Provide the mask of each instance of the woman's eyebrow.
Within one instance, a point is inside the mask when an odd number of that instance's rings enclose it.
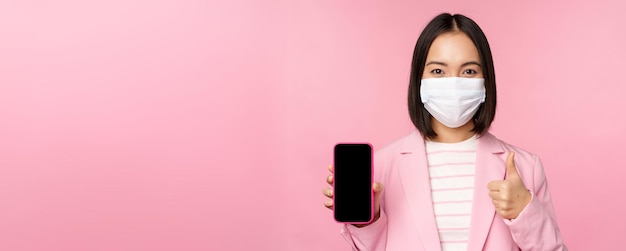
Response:
[[[470,61],[462,64],[461,67],[464,67],[470,65],[478,65],[476,66],[482,67],[482,65],[476,61]],[[437,61],[428,61],[430,62],[426,63],[426,66],[433,64],[445,66],[446,66],[447,68],[448,64],[443,62]]]
[[[461,65],[461,67],[464,67],[470,65],[476,65],[482,68],[482,65],[479,63],[475,61],[470,61],[468,62],[467,62]]]
[[[439,64],[437,65],[447,66],[447,64],[443,62],[435,61],[428,61],[430,62],[426,63],[426,66],[433,64]]]

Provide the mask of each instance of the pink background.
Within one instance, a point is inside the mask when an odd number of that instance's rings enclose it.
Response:
[[[415,41],[424,25],[439,12],[464,13],[478,22],[488,36],[493,51],[498,82],[499,108],[492,132],[504,140],[539,154],[543,158],[564,240],[572,250],[612,250],[622,242],[626,220],[624,147],[626,138],[624,63],[626,52],[624,5],[618,1],[491,1],[455,2],[302,0],[298,1],[149,1],[133,0],[93,1],[63,0],[55,1],[0,1],[0,250],[348,250],[330,211],[322,207],[327,165],[332,161],[332,146],[339,141],[370,141],[377,149],[412,130],[405,103],[410,61]]]

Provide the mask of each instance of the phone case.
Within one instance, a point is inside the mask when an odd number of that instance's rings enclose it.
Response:
[[[335,216],[335,212],[334,208],[335,202],[335,197],[333,196],[333,218],[337,223],[346,224],[367,224],[372,223],[373,220],[375,215],[375,212],[374,203],[375,205],[373,188],[374,176],[374,149],[372,145],[373,144],[368,143],[358,142],[340,142],[335,145],[335,146],[343,144],[361,144],[368,145],[370,148],[370,153],[371,173],[370,171],[371,176],[370,180],[372,181],[370,187],[371,193],[370,191],[371,199],[371,211],[370,220],[366,222],[350,222],[338,221]],[[333,185],[333,193],[334,195],[334,183]]]

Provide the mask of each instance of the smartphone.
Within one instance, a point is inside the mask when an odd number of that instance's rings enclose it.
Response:
[[[361,224],[370,223],[374,217],[374,201],[372,185],[373,185],[372,148],[371,144],[365,143],[340,143],[335,145],[334,150],[334,177],[333,192],[334,208],[333,208],[335,220],[340,223]]]

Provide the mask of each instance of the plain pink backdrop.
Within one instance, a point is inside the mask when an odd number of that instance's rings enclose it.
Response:
[[[407,113],[406,94],[412,49],[423,26],[439,12],[464,13],[479,23],[489,39],[494,56],[498,86],[498,114],[491,131],[504,140],[539,154],[543,159],[563,237],[571,250],[611,250],[620,245],[626,217],[624,147],[626,140],[624,61],[626,56],[625,7],[620,1],[463,1],[333,1],[329,0],[237,1],[93,1],[63,0],[55,1],[0,1],[0,250],[348,250],[330,211],[323,207],[322,189],[336,141],[370,141],[377,149],[412,130]]]

